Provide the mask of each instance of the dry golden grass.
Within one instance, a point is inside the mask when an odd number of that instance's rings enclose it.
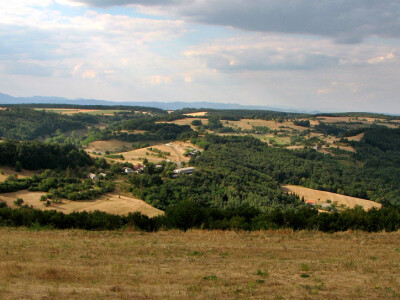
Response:
[[[202,112],[188,113],[184,114],[185,116],[200,117],[205,116],[209,113],[205,111],[206,112]]]
[[[139,212],[150,217],[163,214],[163,211],[157,209],[146,203],[142,200],[136,198],[115,194],[114,193],[105,195],[96,200],[80,201],[76,201],[62,200],[62,203],[56,204],[52,204],[48,207],[43,204],[45,203],[40,201],[40,197],[47,193],[39,192],[32,192],[25,190],[16,192],[0,194],[0,202],[6,202],[8,207],[16,207],[14,201],[18,198],[22,198],[24,201],[23,205],[28,205],[40,210],[56,210],[64,213],[79,212],[85,211],[90,212],[97,210],[113,214],[122,215],[139,211]]]
[[[287,130],[291,130],[288,128],[281,128],[282,126],[285,127],[289,127],[296,130],[301,131],[307,130],[309,128],[294,125],[292,121],[286,121],[282,123],[272,120],[250,119],[242,119],[239,121],[228,121],[228,123],[227,124],[223,120],[224,126],[230,126],[236,128],[240,127],[240,128],[244,130],[247,129],[252,129],[254,125],[255,126],[264,126],[269,128],[272,130],[281,130],[279,129]]]
[[[379,125],[383,125],[388,127],[391,128],[395,128],[399,127],[393,124],[389,124],[387,120],[380,118],[360,117],[336,117],[324,116],[320,116],[316,119],[325,123],[336,123],[340,122],[343,123],[356,122],[360,122],[364,124],[368,124],[370,125],[374,123],[378,123]],[[392,120],[391,122],[397,122]]]
[[[357,135],[349,137],[346,137],[347,140],[352,141],[358,141],[356,142],[362,141],[360,140],[364,137],[365,133],[363,133],[365,132],[361,133]]]
[[[352,197],[334,193],[316,190],[311,189],[299,186],[291,185],[282,185],[281,187],[284,192],[292,193],[297,195],[301,198],[302,196],[306,200],[312,200],[316,201],[316,205],[320,205],[327,202],[327,200],[331,200],[333,204],[335,201],[339,206],[343,204],[344,205],[349,208],[353,208],[357,205],[362,206],[366,210],[373,208],[381,208],[382,206],[381,204],[373,201]]]
[[[5,166],[1,166],[0,169],[4,172],[0,172],[0,182],[5,180],[8,176],[15,174],[17,174],[18,178],[24,178],[33,176],[34,174],[38,174],[38,172],[37,171],[23,170],[21,172],[17,172],[12,168]]]
[[[199,148],[188,142],[175,141],[171,143],[155,145],[150,147],[142,148],[126,152],[121,153],[124,157],[124,162],[128,162],[136,164],[142,163],[144,158],[147,158],[149,162],[157,163],[165,160],[169,160],[176,163],[189,161],[190,158],[184,156],[186,149],[197,149]],[[151,151],[147,148],[157,149],[163,152],[171,154],[164,157],[157,157],[157,153]],[[118,159],[113,159],[116,161],[123,161]]]
[[[184,119],[180,119],[170,122],[156,122],[159,123],[171,123],[179,125],[190,125],[193,130],[196,130],[197,127],[190,124],[195,120],[201,120],[203,125],[207,125],[208,123],[208,119],[206,118],[186,118]]]
[[[86,149],[86,151],[92,151],[105,153],[103,152],[108,151],[112,152],[132,149],[132,143],[120,141],[118,140],[107,140],[103,141],[97,141],[90,143]]]
[[[398,298],[400,294],[400,232],[390,233],[376,233],[350,232],[331,234],[315,232],[293,232],[289,230],[255,232],[189,231],[185,233],[176,231],[163,231],[156,233],[147,233],[123,231],[107,231],[93,232],[76,230],[62,231],[35,231],[23,229],[1,228],[0,233],[0,299],[7,299],[386,299]]]

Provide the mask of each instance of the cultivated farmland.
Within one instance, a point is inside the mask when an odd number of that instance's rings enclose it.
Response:
[[[362,206],[366,210],[373,208],[381,208],[382,206],[381,204],[373,201],[352,197],[334,193],[323,191],[315,190],[299,186],[291,185],[282,185],[282,190],[285,192],[292,193],[297,195],[301,198],[302,196],[306,200],[311,200],[315,201],[317,205],[321,205],[329,200],[333,203],[337,203],[338,206],[343,205],[348,208],[353,208],[357,205]]]

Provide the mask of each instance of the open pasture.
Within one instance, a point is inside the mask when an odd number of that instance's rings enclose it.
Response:
[[[0,169],[0,182],[4,181],[5,179],[11,175],[12,175],[16,174],[18,178],[24,178],[33,176],[34,174],[38,174],[38,172],[37,171],[23,170],[19,171],[21,172],[16,172],[13,168],[6,166],[1,166]]]
[[[400,232],[382,233],[349,232],[330,234],[304,231],[296,232],[289,230],[250,232],[192,230],[185,233],[178,231],[162,231],[155,233],[146,233],[131,231],[35,230],[0,228],[0,235],[0,299],[7,299],[397,299],[400,294]]]
[[[48,112],[61,113],[59,114],[71,115],[79,113],[83,113],[97,115],[112,115],[116,113],[122,112],[122,110],[111,110],[91,109],[82,109],[64,108],[36,108],[36,110],[43,110],[43,109]]]
[[[184,114],[185,116],[198,117],[203,117],[207,115],[209,113],[205,111],[201,112],[189,113]]]
[[[27,205],[40,210],[56,210],[63,213],[80,212],[84,211],[91,212],[98,210],[112,214],[125,215],[139,211],[143,214],[152,217],[158,215],[163,214],[163,211],[157,209],[146,203],[142,200],[133,197],[129,197],[113,193],[104,195],[95,200],[73,201],[63,199],[61,203],[53,203],[49,206],[44,206],[45,202],[40,201],[40,196],[47,194],[43,192],[31,192],[26,190],[22,190],[17,192],[0,194],[0,202],[6,202],[7,206],[12,207],[17,207],[13,202],[18,198],[22,198],[24,201],[23,205]]]
[[[161,123],[171,123],[179,125],[190,125],[193,130],[196,130],[196,126],[191,125],[192,121],[197,120],[201,120],[201,121],[203,125],[207,125],[208,123],[208,119],[206,118],[183,118],[185,119],[181,119],[175,120],[171,122],[158,122]]]
[[[366,210],[373,208],[381,208],[382,206],[381,204],[373,201],[352,197],[334,193],[323,191],[315,190],[299,186],[291,185],[282,185],[281,187],[284,192],[292,193],[298,195],[301,199],[303,196],[305,200],[311,200],[315,201],[317,205],[320,205],[327,202],[329,199],[333,203],[337,203],[338,206],[343,205],[348,208],[353,208],[357,205],[362,206]]]
[[[124,156],[124,162],[128,162],[136,164],[143,162],[144,158],[147,158],[149,162],[157,163],[166,160],[177,163],[189,161],[190,157],[183,156],[187,149],[196,149],[198,148],[189,142],[174,141],[170,143],[164,144],[160,144],[125,152],[120,153],[116,153],[116,155],[121,154]],[[156,151],[161,151],[161,156]],[[151,148],[155,151],[148,149]],[[117,158],[115,161],[119,161]]]
[[[99,152],[104,154],[106,151],[115,152],[119,152],[126,151],[132,149],[132,143],[120,141],[118,140],[106,140],[102,141],[96,141],[91,143],[87,146],[86,151],[95,152]]]

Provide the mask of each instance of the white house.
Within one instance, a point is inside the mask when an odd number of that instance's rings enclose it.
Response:
[[[184,168],[179,168],[174,170],[173,173],[176,174],[189,174],[194,173],[192,172],[196,169],[193,167],[188,167]]]
[[[125,174],[130,174],[134,173],[134,170],[132,168],[124,167],[123,169]]]

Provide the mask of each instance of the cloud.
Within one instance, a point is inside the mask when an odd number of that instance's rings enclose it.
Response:
[[[337,44],[328,39],[315,39],[296,36],[281,36],[261,34],[255,34],[251,35],[247,34],[233,38],[216,40],[212,42],[193,46],[183,53],[189,58],[203,61],[208,68],[224,72],[275,71],[293,71],[300,70],[304,71],[321,70],[325,70],[335,68],[364,67],[367,65],[380,63],[390,61],[393,63],[397,62],[395,52],[391,46],[382,46],[365,44],[361,44],[356,47],[348,44]]]
[[[70,0],[92,6],[133,5],[141,7],[144,12],[162,14],[184,19],[188,21],[216,25],[227,26],[247,31],[266,32],[273,32],[293,34],[314,35],[329,37],[340,43],[357,43],[370,36],[377,36],[385,38],[400,38],[400,3],[396,0],[383,0],[379,1],[373,0],[282,0],[220,0],[216,1],[210,0],[178,0],[172,1],[152,0]]]
[[[167,84],[171,84],[172,83],[172,79],[170,77],[166,76],[158,75],[154,75],[156,76],[150,76],[147,80],[150,84],[155,85]]]
[[[387,53],[386,55],[382,56],[375,57],[368,60],[368,63],[371,64],[377,64],[386,62],[395,60],[396,58],[394,54],[392,53]]]
[[[95,71],[91,70],[87,70],[83,72],[81,76],[84,79],[92,79],[96,78],[97,75]]]

